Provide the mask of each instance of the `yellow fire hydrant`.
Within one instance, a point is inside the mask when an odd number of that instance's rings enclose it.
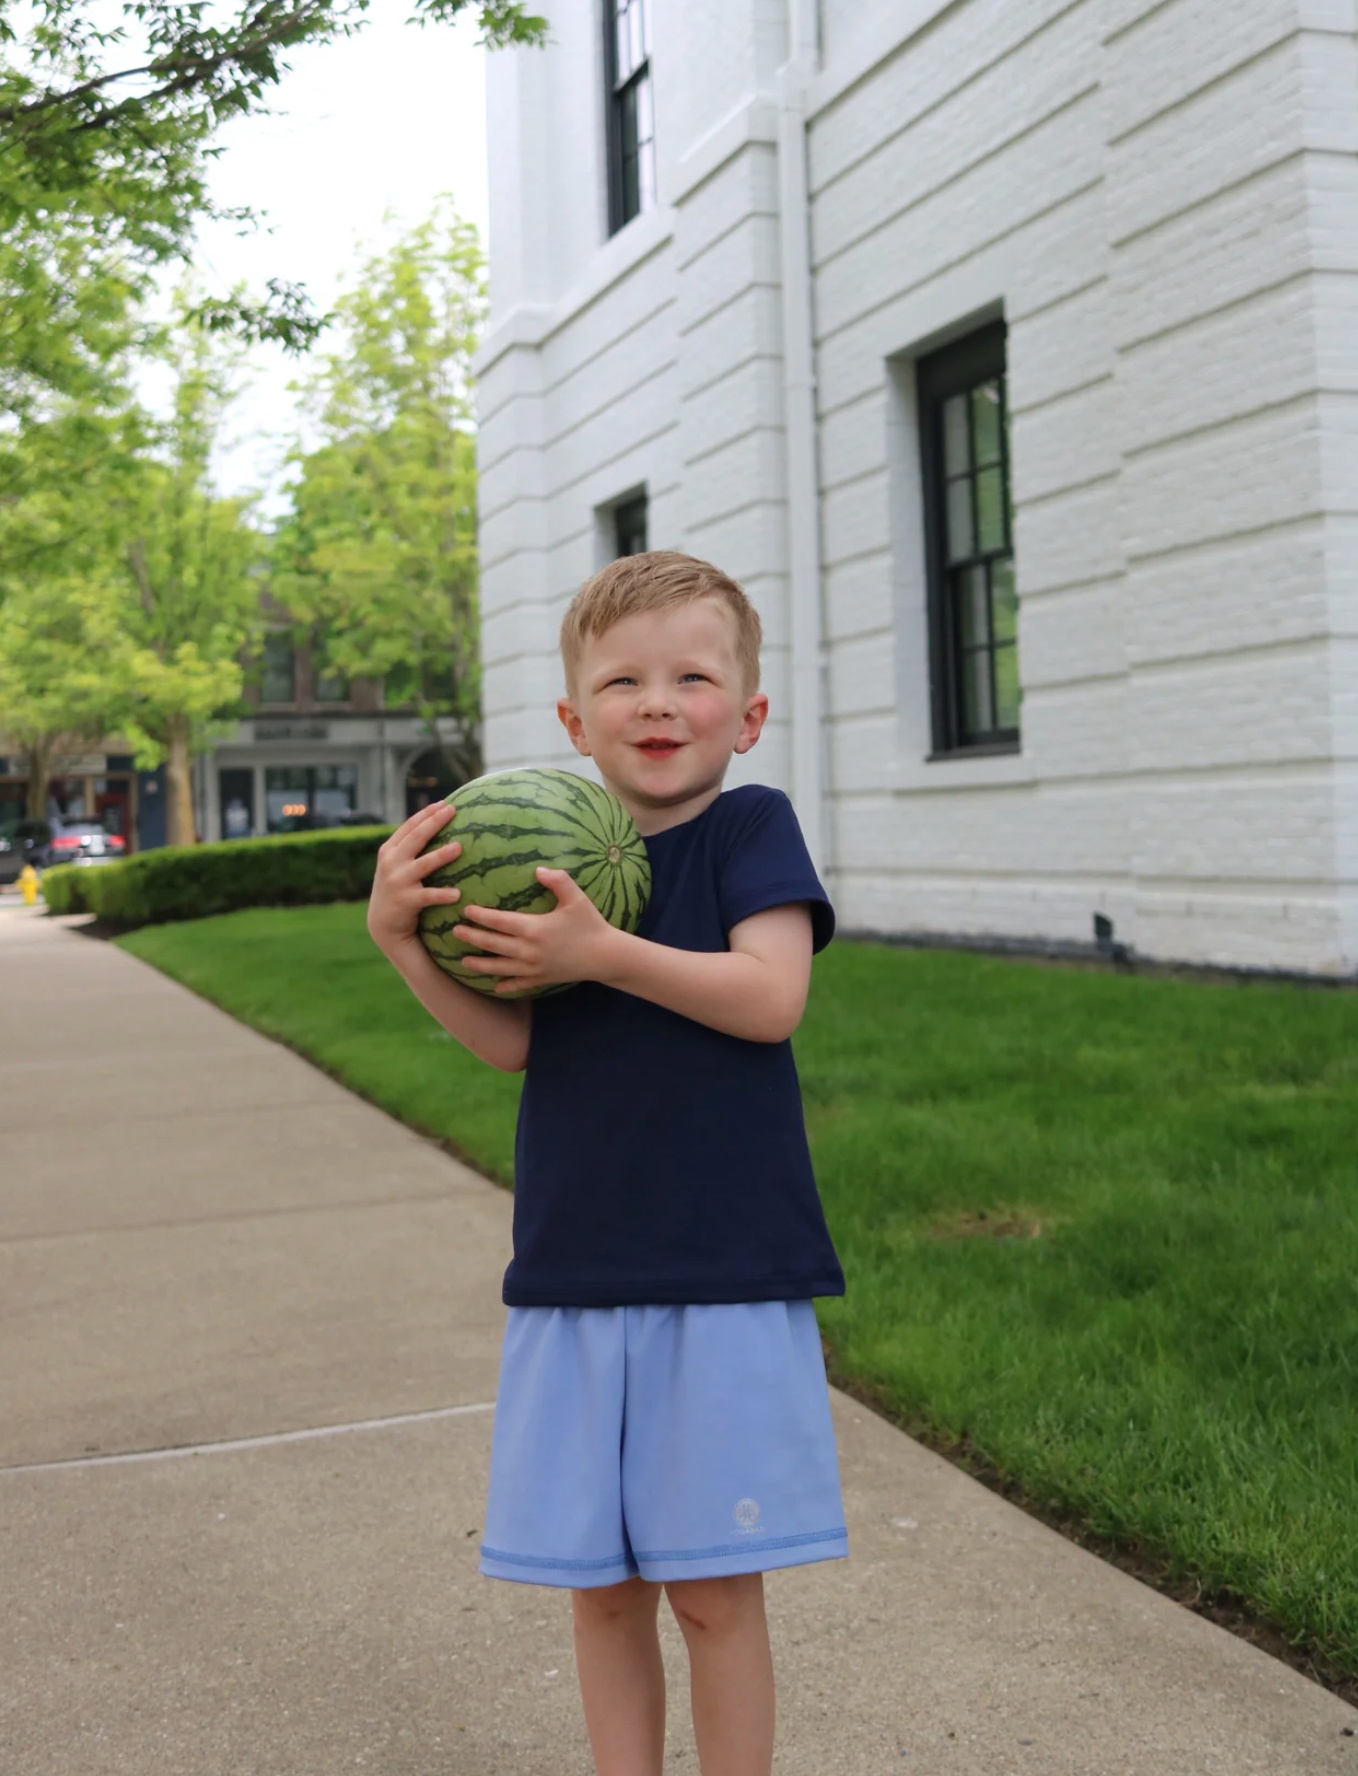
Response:
[[[18,876],[17,880],[25,906],[32,906],[36,903],[39,887],[39,875],[30,862],[25,864]]]

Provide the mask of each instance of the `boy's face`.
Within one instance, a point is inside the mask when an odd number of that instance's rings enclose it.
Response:
[[[578,753],[594,758],[609,789],[623,801],[644,835],[698,815],[718,794],[732,754],[747,752],[757,741],[769,708],[763,692],[746,692],[736,655],[734,617],[718,599],[700,598],[666,611],[642,612],[621,621],[602,634],[585,638],[571,694],[559,701],[558,712]]]

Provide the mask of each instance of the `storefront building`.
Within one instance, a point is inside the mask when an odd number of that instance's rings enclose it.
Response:
[[[313,671],[309,649],[283,634],[269,637],[258,681],[245,692],[253,711],[194,761],[194,814],[197,837],[210,841],[367,823],[393,824],[456,787],[436,736],[413,710],[386,708],[379,682],[328,678]],[[125,839],[129,853],[167,843],[165,770],[138,770],[126,739],[111,737],[86,753],[56,758],[50,779],[44,817],[51,823],[94,819]],[[0,829],[26,817],[27,764],[21,755],[0,751]]]
[[[309,650],[281,632],[267,640],[258,683],[246,692],[256,711],[199,758],[195,770],[195,817],[199,833],[206,840],[231,839],[369,822],[392,824],[455,787],[426,723],[409,709],[388,710],[378,681],[327,677],[314,669]]]
[[[98,819],[108,832],[122,836],[130,852],[154,847],[165,843],[164,770],[139,771],[125,741],[113,737],[100,749],[56,758],[50,778],[44,818],[53,823]],[[26,817],[27,782],[26,763],[20,755],[0,755],[0,830]]]

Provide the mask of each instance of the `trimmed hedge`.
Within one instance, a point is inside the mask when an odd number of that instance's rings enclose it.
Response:
[[[44,869],[41,878],[41,893],[48,911],[57,915],[80,914],[90,910],[83,891],[91,871],[70,865],[61,865]]]
[[[392,829],[384,826],[332,830],[150,850],[113,865],[57,872],[85,878],[73,892],[82,895],[86,908],[108,924],[126,928],[208,916],[247,907],[305,905],[366,899],[371,889],[377,851]]]

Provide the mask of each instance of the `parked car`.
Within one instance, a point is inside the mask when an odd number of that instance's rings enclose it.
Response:
[[[53,830],[47,820],[22,818],[8,823],[0,829],[0,882],[14,882],[27,862],[40,869],[46,860],[46,848]]]
[[[92,865],[109,863],[121,859],[126,853],[126,842],[122,835],[108,832],[100,821],[94,820],[58,822],[45,849],[45,862],[49,865],[63,864]]]

